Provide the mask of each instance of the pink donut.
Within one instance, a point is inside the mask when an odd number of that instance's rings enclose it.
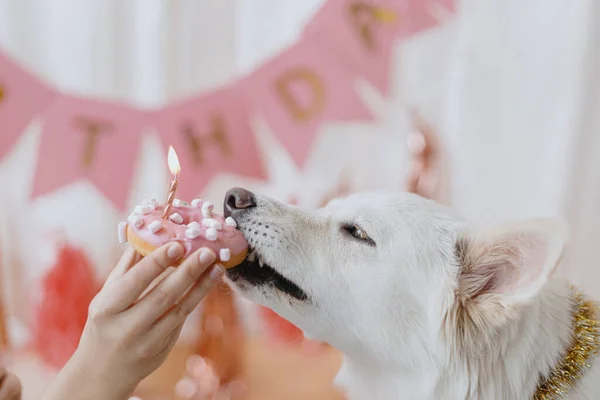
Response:
[[[143,257],[167,242],[176,241],[181,242],[186,251],[186,256],[203,246],[212,249],[225,268],[231,268],[242,262],[247,254],[248,244],[241,232],[237,230],[235,221],[230,217],[226,219],[222,216],[213,212],[213,206],[210,202],[196,199],[189,204],[178,199],[174,200],[167,219],[161,218],[165,207],[153,199],[143,201],[141,205],[136,206],[132,214],[128,217],[127,222],[119,222],[118,235],[120,243],[129,242]]]

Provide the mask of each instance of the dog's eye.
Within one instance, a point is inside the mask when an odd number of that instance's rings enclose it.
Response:
[[[343,226],[343,230],[349,234],[354,238],[358,240],[362,241],[371,245],[375,245],[375,243],[362,228],[354,224],[350,225],[350,224]]]

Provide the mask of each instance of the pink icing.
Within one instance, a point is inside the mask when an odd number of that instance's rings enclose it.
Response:
[[[206,201],[202,201],[196,207],[189,204],[178,207],[172,206],[169,214],[178,213],[184,219],[180,225],[167,218],[163,220],[162,216],[164,208],[161,204],[154,210],[147,214],[136,214],[143,219],[143,224],[138,228],[129,223],[130,228],[143,240],[153,245],[158,247],[170,241],[178,241],[183,244],[186,250],[186,256],[190,254],[201,247],[207,247],[212,249],[219,258],[220,249],[229,248],[232,257],[240,253],[246,249],[248,245],[242,233],[234,227],[226,225],[224,217],[212,211],[210,218],[215,220],[221,224],[221,229],[217,231],[218,235],[216,241],[211,241],[206,238],[206,231],[211,228],[204,226],[202,220],[208,217],[204,217],[202,211],[202,205]],[[187,224],[194,221],[198,223],[200,231],[200,235],[193,239],[186,237]],[[162,225],[161,229],[154,234],[148,229],[148,225],[154,221],[160,221]]]

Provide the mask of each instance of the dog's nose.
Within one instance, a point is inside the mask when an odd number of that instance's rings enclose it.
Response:
[[[242,188],[232,188],[226,193],[224,203],[224,214],[226,218],[230,216],[235,219],[256,206],[255,195],[251,192]]]

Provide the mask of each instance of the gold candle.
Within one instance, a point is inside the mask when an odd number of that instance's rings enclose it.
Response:
[[[168,164],[170,171],[173,176],[165,203],[164,210],[162,217],[164,219],[168,218],[172,205],[178,185],[178,178],[180,171],[180,166],[177,155],[173,147],[170,145],[168,155]]]

